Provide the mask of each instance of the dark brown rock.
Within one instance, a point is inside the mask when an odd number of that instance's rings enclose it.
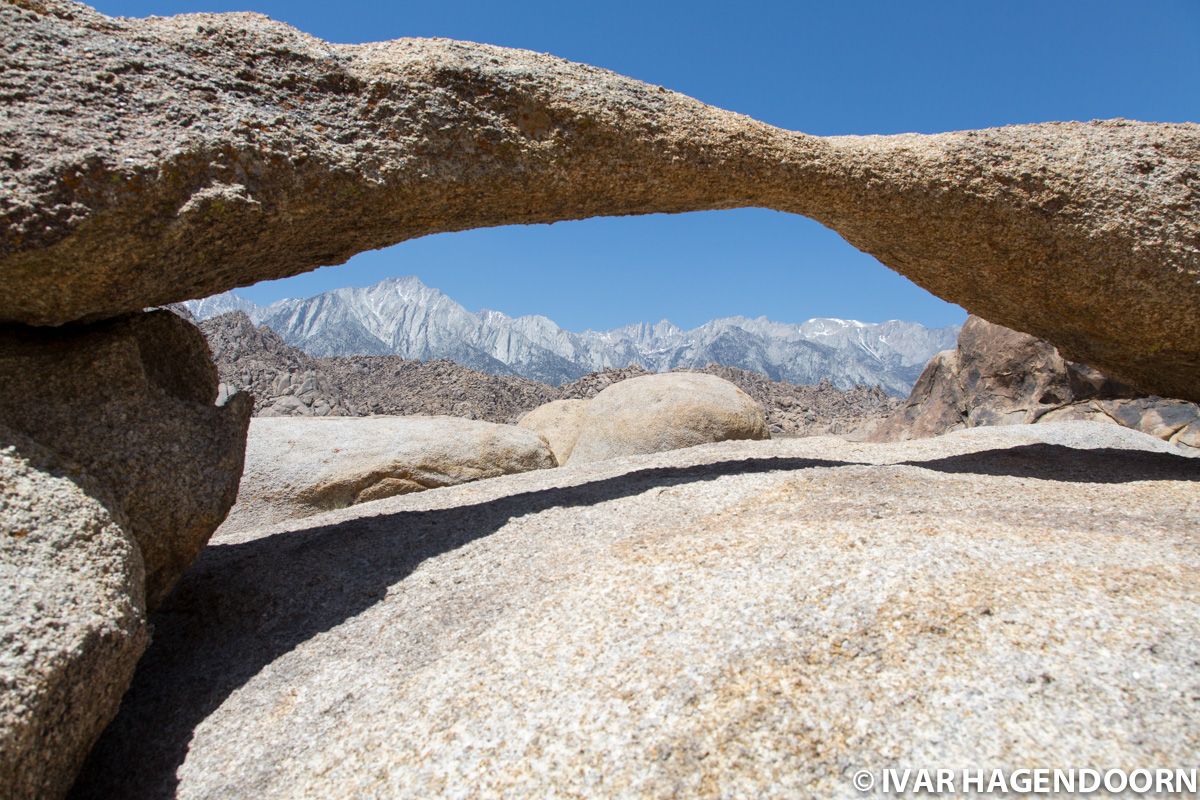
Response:
[[[1052,344],[972,316],[963,326],[956,349],[937,354],[926,367],[906,403],[870,434],[871,440],[882,441],[927,437],[967,427],[1073,420],[1111,421],[1181,445],[1200,448],[1200,406],[1189,402],[1141,395],[1135,388],[1110,379],[1086,365],[1066,360]]]
[[[1127,122],[1052,123],[943,134],[821,138],[785,131],[610,72],[536,53],[444,40],[406,40],[357,46],[329,44],[257,15],[195,15],[141,20],[114,19],[64,0],[0,2],[1,68],[7,100],[0,128],[0,194],[0,320],[46,325],[111,316],[341,262],[355,253],[438,231],[611,215],[759,206],[810,216],[941,297],[996,322],[1048,339],[1073,358],[1161,395],[1200,400],[1200,125]]]
[[[238,394],[217,407],[218,380],[204,338],[192,324],[165,310],[127,315],[101,323],[50,329],[11,325],[0,328],[0,417],[5,424],[58,454],[68,472],[90,475],[104,487],[124,515],[145,563],[147,605],[154,608],[225,517],[236,496],[251,405],[248,395]]]

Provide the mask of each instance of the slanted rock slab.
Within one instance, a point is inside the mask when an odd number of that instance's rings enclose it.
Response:
[[[1196,521],[1200,516],[1200,460],[1180,457],[1168,443],[1117,425],[1059,423],[982,428],[897,444],[850,443],[831,437],[731,442],[521,474],[400,497],[216,539],[155,619],[156,637],[117,720],[103,738],[78,786],[80,798],[507,797],[699,797],[858,798],[853,772],[927,765],[1011,770],[1033,766],[1192,765],[1200,738],[1200,587]]]
[[[445,416],[377,417],[354,418],[261,417],[250,420],[246,464],[237,501],[221,530],[227,532],[262,526],[382,498],[557,465],[548,443],[538,433],[519,427]]]

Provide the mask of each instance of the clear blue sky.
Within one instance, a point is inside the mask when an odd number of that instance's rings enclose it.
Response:
[[[104,13],[134,16],[201,11],[254,10],[336,42],[361,42],[409,36],[442,36],[542,51],[608,68],[783,127],[819,134],[933,132],[1027,122],[1123,117],[1151,121],[1200,121],[1200,0],[1051,0],[991,2],[734,2],[604,0],[543,2],[324,0],[105,0],[95,4]],[[569,329],[613,327],[627,322],[665,318],[686,326],[733,313],[796,322],[816,315],[875,320],[895,318],[940,324],[962,321],[963,311],[924,292],[810,220],[768,211],[743,210],[683,215],[609,219],[438,235],[359,255],[347,264],[241,290],[257,302],[370,283],[391,275],[415,274],[469,307],[548,315]]]

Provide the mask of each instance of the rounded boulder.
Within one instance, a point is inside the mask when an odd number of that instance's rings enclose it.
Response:
[[[610,386],[588,402],[569,461],[573,464],[631,455],[660,452],[720,441],[769,438],[764,408],[747,394],[728,381],[710,375],[697,373],[665,373],[632,378]]]

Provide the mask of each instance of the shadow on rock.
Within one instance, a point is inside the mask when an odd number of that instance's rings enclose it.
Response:
[[[847,462],[791,458],[738,460],[683,468],[647,469],[575,486],[517,494],[474,505],[437,510],[401,512],[277,534],[244,543],[209,546],[151,620],[155,634],[116,719],[99,741],[73,790],[72,798],[159,798],[175,796],[176,769],[184,761],[193,730],[232,693],[270,663],[315,636],[359,614],[383,598],[391,586],[405,579],[420,563],[498,531],[511,519],[557,507],[587,506],[661,487],[748,473],[844,466]]]
[[[156,633],[116,719],[98,743],[73,791],[73,798],[173,798],[177,786],[176,771],[186,757],[194,729],[232,694],[268,665],[310,639],[368,610],[424,561],[494,533],[511,519],[557,507],[587,506],[663,487],[749,473],[863,465],[850,462],[795,458],[742,459],[684,468],[647,469],[575,486],[527,492],[467,506],[435,510],[399,512],[276,534],[249,542],[210,546],[152,619]],[[1146,480],[1200,480],[1200,461],[1166,454],[1118,450],[1080,450],[1054,445],[1037,444],[905,464],[946,472],[1035,478],[1060,481],[1109,483]]]
[[[1078,483],[1122,483],[1138,481],[1167,480],[1200,481],[1200,460],[1166,453],[1106,448],[1086,450],[1052,444],[1038,443],[922,461],[909,461],[904,464],[942,472],[1015,477]]]

